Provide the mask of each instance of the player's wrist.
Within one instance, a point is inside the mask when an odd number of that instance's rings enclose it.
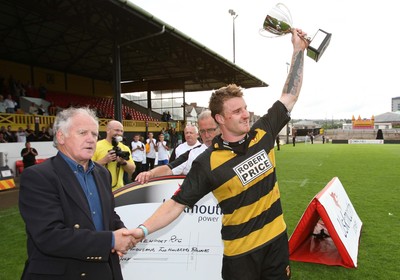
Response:
[[[143,237],[146,237],[149,233],[149,231],[145,225],[141,224],[136,228],[142,229],[143,233]]]

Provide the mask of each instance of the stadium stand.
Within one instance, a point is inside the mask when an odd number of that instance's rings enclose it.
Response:
[[[102,97],[80,96],[67,93],[55,92],[48,92],[46,95],[46,100],[54,103],[58,107],[62,108],[66,108],[72,106],[88,106],[92,108],[96,108],[99,114],[99,117],[108,118],[113,118],[114,114],[114,101],[112,98]],[[158,121],[156,119],[140,112],[139,112],[132,107],[122,104],[122,108],[123,116],[130,115],[133,120],[148,121]]]

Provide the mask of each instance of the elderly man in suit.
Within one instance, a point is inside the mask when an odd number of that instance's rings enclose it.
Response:
[[[21,279],[101,279],[118,280],[123,279],[119,262],[119,256],[123,256],[137,242],[132,236],[122,234],[127,231],[114,209],[114,199],[111,190],[111,175],[105,168],[91,160],[96,147],[98,135],[98,121],[94,111],[87,108],[70,108],[58,113],[54,125],[54,145],[58,150],[57,155],[40,164],[29,168],[21,175],[19,205],[21,215],[26,225],[28,258]]]

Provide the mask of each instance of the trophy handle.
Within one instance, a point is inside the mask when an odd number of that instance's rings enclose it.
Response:
[[[281,3],[277,3],[273,10],[275,9],[279,11],[281,13],[279,14],[283,16],[287,19],[285,21],[290,25],[292,25],[293,21],[292,22],[292,17],[289,9],[285,4]]]

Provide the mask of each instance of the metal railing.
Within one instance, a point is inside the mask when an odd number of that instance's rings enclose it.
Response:
[[[14,114],[0,113],[0,126],[6,127],[11,126],[12,130],[15,131],[20,127],[25,129],[28,124],[33,128],[37,123],[39,126],[39,128],[52,126],[55,120],[55,116],[43,116],[39,115],[19,114]],[[168,129],[169,125],[167,122],[152,121],[134,120],[122,120],[125,132],[146,132],[146,124],[149,131],[158,131],[163,128]],[[106,126],[110,119],[100,118],[99,121],[99,130],[103,132],[106,131]],[[178,121],[176,125],[178,131],[180,131],[180,126]]]

